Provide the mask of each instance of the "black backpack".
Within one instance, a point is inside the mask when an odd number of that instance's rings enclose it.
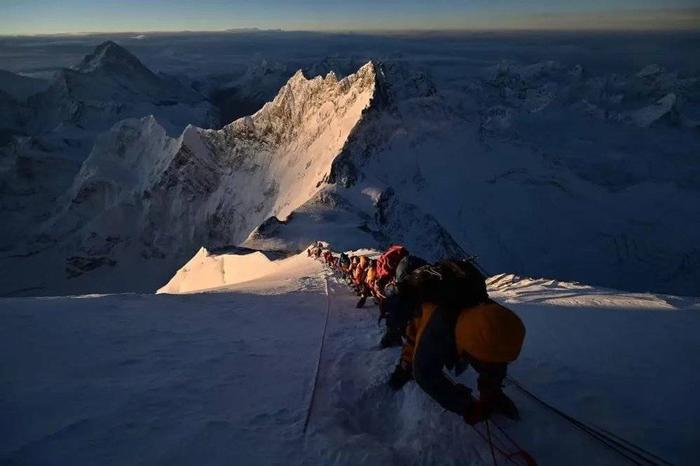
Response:
[[[412,272],[421,267],[427,265],[427,262],[419,257],[410,255],[408,255],[401,259],[396,268],[395,277],[396,282],[399,283],[408,278]]]
[[[426,265],[418,268],[399,284],[401,294],[417,303],[430,302],[437,304],[444,311],[458,311],[462,309],[472,307],[489,301],[484,275],[468,260],[446,260],[433,265]]]

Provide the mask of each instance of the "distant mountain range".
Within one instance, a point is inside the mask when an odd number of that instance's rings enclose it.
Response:
[[[150,71],[137,58],[112,42],[105,42],[73,69],[60,72],[48,89],[27,99],[29,109],[44,109],[28,120],[35,136],[18,137],[7,152],[15,158],[15,174],[25,159],[44,167],[43,175],[24,176],[22,186],[8,177],[1,191],[4,209],[29,190],[36,202],[15,203],[9,216],[17,227],[8,235],[3,267],[15,272],[0,279],[1,294],[44,294],[156,290],[203,245],[209,250],[233,245],[259,250],[296,252],[316,239],[330,241],[336,250],[401,243],[426,259],[475,254],[490,272],[509,272],[577,280],[624,289],[700,294],[700,215],[700,164],[692,156],[700,152],[693,103],[699,94],[698,77],[680,77],[657,67],[646,67],[634,76],[592,76],[584,69],[547,61],[526,66],[504,63],[478,78],[465,79],[460,94],[445,94],[428,73],[399,62],[369,62],[340,80],[334,73],[308,78],[299,70],[281,88],[274,99],[250,116],[241,117],[219,130],[198,128],[217,114],[198,92]],[[46,153],[59,154],[65,148],[83,162],[73,173],[66,169],[53,198],[35,194],[52,170],[45,170]],[[26,156],[26,146],[44,154]],[[88,146],[85,160],[76,155]],[[317,70],[327,70],[330,65],[319,63]]]

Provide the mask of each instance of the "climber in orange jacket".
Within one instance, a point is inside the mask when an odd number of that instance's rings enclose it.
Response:
[[[372,294],[375,286],[376,276],[376,259],[372,259],[369,263],[365,277],[364,283],[365,285],[365,293],[368,295]]]
[[[363,307],[368,297],[374,296],[374,290],[376,278],[376,259],[372,259],[367,261],[367,266],[364,273],[364,277],[359,285],[359,291],[360,299],[355,306],[359,308]]]
[[[359,261],[357,265],[353,271],[353,281],[356,291],[360,293],[363,285],[369,261],[367,257],[363,255],[364,256],[360,256]]]
[[[514,419],[519,417],[517,407],[502,391],[501,384],[506,375],[507,365],[518,357],[524,341],[525,328],[518,315],[488,298],[484,276],[468,261],[445,261],[433,266],[426,266],[416,269],[402,285],[400,291],[420,303],[418,315],[409,323],[400,361],[390,379],[390,384],[396,391],[412,378],[445,409],[460,414],[466,422],[473,424],[485,420],[493,413],[499,413]],[[475,399],[467,387],[452,382],[443,371],[444,366],[458,374],[464,371],[470,364],[478,374],[479,399]]]

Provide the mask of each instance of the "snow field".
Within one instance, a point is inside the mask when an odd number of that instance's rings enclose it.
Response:
[[[136,464],[469,465],[492,463],[487,445],[457,417],[444,411],[412,382],[395,394],[384,384],[398,357],[398,349],[377,350],[382,330],[376,323],[376,306],[354,309],[356,298],[344,284],[323,271],[320,264],[302,254],[265,276],[207,293],[175,295],[117,295],[52,298],[7,298],[0,303],[0,412],[0,463],[29,465]],[[605,427],[678,464],[692,464],[697,453],[699,407],[692,390],[700,382],[696,333],[700,322],[698,299],[618,294],[615,306],[600,303],[601,295],[613,297],[615,292],[575,284],[501,276],[491,280],[491,294],[517,311],[529,330],[522,356],[511,368],[511,375],[541,397],[584,421]],[[541,464],[625,464],[624,460],[529,399],[511,385],[505,388],[519,406],[524,419],[518,423],[496,419]],[[302,430],[310,399],[316,361],[328,301],[330,313],[316,396],[306,436]],[[474,388],[473,374],[468,370],[462,381]],[[329,298],[324,294],[327,276]]]

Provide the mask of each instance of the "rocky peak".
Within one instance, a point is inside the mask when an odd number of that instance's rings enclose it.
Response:
[[[110,72],[127,72],[140,74],[152,78],[156,77],[150,70],[143,65],[139,59],[124,48],[111,41],[106,41],[101,44],[90,54],[86,56],[76,68],[76,70],[83,73]]]
[[[305,77],[302,70],[298,70],[287,82],[272,101],[267,103],[256,113],[250,117],[245,117],[235,121],[229,125],[229,129],[239,132],[243,130],[247,133],[255,133],[255,137],[275,142],[291,137],[301,131],[317,133],[323,126],[325,119],[329,121],[333,115],[342,115],[358,101],[369,95],[371,100],[374,95],[376,83],[376,71],[373,62],[368,62],[354,73],[340,80],[331,71],[325,76]]]

